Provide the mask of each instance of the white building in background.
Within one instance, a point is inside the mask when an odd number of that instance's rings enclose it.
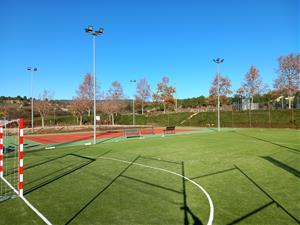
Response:
[[[259,108],[259,103],[254,103],[251,104],[251,98],[250,100],[250,98],[248,99],[242,99],[242,110],[251,110],[249,109],[254,110],[258,110]],[[250,108],[250,103],[251,105],[251,107]]]

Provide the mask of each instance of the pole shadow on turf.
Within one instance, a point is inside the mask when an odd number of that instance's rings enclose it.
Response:
[[[102,189],[85,205],[72,217],[65,223],[66,225],[69,224],[83,211],[94,201],[103,193],[115,182],[116,182],[118,178],[122,176],[122,174],[123,174],[132,166],[134,162],[140,158],[140,156],[138,156],[124,169],[106,186]]]
[[[184,214],[184,225],[188,225],[190,224],[188,219],[188,215],[190,215],[192,217],[193,221],[192,225],[203,225],[202,221],[191,211],[187,204],[186,184],[185,173],[184,165],[184,161],[181,162],[182,172],[182,182],[183,192],[182,190],[183,198],[183,206],[179,209],[183,210]]]

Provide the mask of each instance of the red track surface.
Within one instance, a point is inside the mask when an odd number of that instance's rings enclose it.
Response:
[[[92,140],[93,138],[93,133],[91,132],[89,133],[85,133],[65,134],[53,134],[38,136],[26,136],[25,139],[29,140],[43,144],[52,144],[56,143],[73,142],[85,140]],[[112,138],[119,137],[123,136],[123,132],[119,132],[115,131],[117,132],[97,132],[97,136],[96,134],[97,139]],[[155,129],[153,130],[155,134],[159,134],[163,133],[163,128],[159,129]],[[142,135],[143,134],[152,134],[152,130],[141,130]],[[192,130],[182,129],[176,129],[176,133],[179,132],[187,132]]]

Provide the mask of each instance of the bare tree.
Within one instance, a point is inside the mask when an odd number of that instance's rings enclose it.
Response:
[[[125,95],[124,95],[122,86],[118,81],[114,81],[108,91],[106,96],[105,100],[103,100],[98,104],[99,108],[102,112],[106,113],[110,116],[112,124],[113,126],[114,124],[115,118],[115,114],[119,113],[122,110],[127,107],[127,103],[124,101]]]
[[[83,82],[80,85],[77,91],[77,98],[81,99],[85,99],[85,101],[84,102],[88,105],[84,108],[88,107],[88,116],[90,116],[92,107],[93,106],[94,88],[93,76],[92,76],[88,73],[87,73],[84,78]],[[96,88],[96,92],[98,90],[97,86]]]
[[[38,99],[38,100],[35,101],[35,108],[39,113],[41,117],[42,123],[42,127],[44,127],[44,119],[47,114],[51,111],[51,101],[53,94],[49,93],[51,92],[47,90],[44,90],[40,95]]]
[[[137,82],[137,87],[136,85],[137,91],[137,93],[136,98],[139,103],[139,101],[141,102],[142,116],[144,113],[144,104],[151,96],[150,86],[145,78]]]
[[[72,113],[77,119],[78,122],[78,116],[79,118],[79,125],[82,125],[83,121],[83,117],[86,112],[88,112],[89,108],[88,106],[89,106],[87,102],[90,100],[83,98],[76,97],[78,98],[73,98],[72,102],[70,106],[70,110]]]
[[[175,101],[173,96],[176,90],[175,89],[173,86],[168,85],[169,83],[169,78],[166,76],[162,78],[162,82],[157,84],[157,90],[154,94],[153,92],[152,98],[157,102],[162,102],[164,107],[164,113],[166,113],[166,108],[168,104],[173,104],[174,106]]]
[[[279,64],[278,75],[277,79],[275,79],[274,84],[274,88],[287,96],[288,96],[289,108],[290,110],[292,103],[292,98],[299,89],[300,79],[300,54],[294,55],[295,54],[291,54],[287,56],[280,56],[278,60]]]
[[[245,77],[245,81],[243,82],[242,87],[246,98],[250,99],[250,110],[251,110],[253,102],[253,98],[255,94],[259,94],[259,93],[261,90],[262,85],[262,80],[260,76],[259,70],[254,66],[253,65],[249,68],[251,69],[246,73]]]

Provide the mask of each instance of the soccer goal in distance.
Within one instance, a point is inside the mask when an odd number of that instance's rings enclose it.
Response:
[[[23,132],[24,122],[23,118],[15,120],[0,120],[0,202],[12,198],[19,196],[23,197],[23,160],[24,152],[23,154],[24,143]]]

